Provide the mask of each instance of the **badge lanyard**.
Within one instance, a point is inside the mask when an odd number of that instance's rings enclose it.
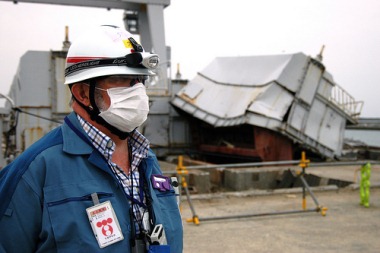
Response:
[[[151,203],[152,199],[150,194],[149,185],[146,180],[145,174],[143,170],[142,170],[140,166],[137,168],[139,175],[139,200],[135,198],[133,193],[134,191],[134,176],[132,170],[132,147],[129,141],[128,143],[129,149],[128,155],[129,157],[131,172],[130,170],[131,189],[129,195],[124,191],[125,195],[131,202],[131,223],[136,223],[140,229],[140,233],[144,230],[145,234],[151,225],[155,224],[155,217],[153,209]],[[145,210],[141,213],[139,209],[141,216],[141,220],[138,222],[135,216],[133,210],[135,204],[136,204]],[[149,219],[150,220],[146,221],[150,226],[146,226],[144,219],[146,212],[147,211]],[[120,183],[122,182],[121,178],[116,174],[115,174],[117,178]],[[146,203],[145,205],[144,201],[144,194]],[[135,237],[135,233],[134,234]]]
[[[84,136],[82,132],[79,131],[67,117],[65,117],[64,120],[67,125],[83,140],[92,146],[94,146],[93,145],[89,139],[85,136]],[[140,206],[144,208],[147,208],[145,204],[143,202],[143,190],[142,192],[141,190],[139,195],[140,201],[134,198],[133,197],[133,185],[132,186],[132,196],[128,195],[123,189],[123,193],[124,192],[126,197],[133,203],[137,203]],[[113,173],[116,177],[119,183],[120,182],[121,184],[121,180],[120,177],[116,174]],[[140,183],[140,184],[144,182],[142,179],[141,175],[139,179]],[[129,159],[131,164],[131,151],[129,154],[130,158]],[[108,165],[108,161],[102,156],[101,156],[107,163]],[[133,177],[131,172],[131,177],[132,181],[131,182],[133,183]],[[124,188],[122,185],[121,186]]]
[[[134,197],[133,191],[134,191],[133,183],[134,181],[132,169],[132,158],[133,160],[132,153],[132,147],[129,141],[128,144],[128,151],[129,163],[131,171],[130,170],[131,180],[131,193],[132,208],[135,201],[141,208],[142,206],[145,210],[146,209],[146,205],[144,203],[144,180],[142,180],[142,174],[141,176],[139,171],[139,185],[141,190],[139,191],[139,195],[140,201],[136,200]]]

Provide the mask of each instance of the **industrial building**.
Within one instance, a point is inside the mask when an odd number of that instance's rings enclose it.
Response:
[[[200,160],[217,163],[229,162],[290,160],[298,157],[300,150],[306,150],[319,159],[333,159],[342,155],[345,128],[349,125],[355,125],[360,115],[362,103],[357,101],[333,80],[332,76],[325,67],[322,60],[322,52],[315,58],[302,53],[258,56],[224,57],[217,57],[191,80],[170,79],[170,49],[165,42],[163,11],[170,4],[170,0],[150,1],[143,0],[127,1],[63,1],[29,1],[24,2],[29,2],[124,9],[126,28],[140,35],[142,45],[149,51],[153,48],[160,56],[162,62],[155,77],[147,84],[147,91],[150,98],[150,114],[146,123],[139,130],[150,140],[152,148],[161,159],[171,155],[186,154]],[[20,60],[19,67],[8,94],[2,94],[7,102],[0,112],[1,116],[0,130],[3,134],[3,154],[0,161],[2,167],[47,132],[61,124],[66,114],[71,111],[68,103],[71,95],[67,87],[63,84],[66,52],[70,44],[67,31],[62,50],[52,51],[27,51]]]

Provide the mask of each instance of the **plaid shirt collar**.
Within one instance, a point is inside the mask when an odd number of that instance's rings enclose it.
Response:
[[[77,117],[85,132],[86,132],[95,148],[103,155],[110,164],[112,164],[112,156],[115,149],[115,144],[112,139],[103,133],[94,126],[85,120],[77,114]],[[149,150],[149,142],[142,134],[135,130],[128,138],[129,143],[132,148],[132,156],[131,171],[136,170],[143,159],[146,158]]]

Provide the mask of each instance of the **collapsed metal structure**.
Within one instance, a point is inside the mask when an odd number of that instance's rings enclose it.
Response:
[[[301,146],[323,157],[331,158],[341,155],[346,123],[355,124],[360,114],[362,103],[357,101],[336,83],[321,61],[321,54],[315,59],[302,53],[291,54],[241,57],[217,57],[181,90],[173,97],[172,104],[179,110],[200,120],[208,125],[194,130],[201,140],[199,144],[200,150],[205,152],[254,157],[261,161],[292,160],[297,147]],[[244,135],[241,139],[235,137]]]

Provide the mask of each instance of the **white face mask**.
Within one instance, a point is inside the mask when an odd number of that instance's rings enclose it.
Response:
[[[147,117],[149,110],[149,99],[147,95],[145,86],[141,83],[138,83],[133,86],[128,88],[124,87],[110,88],[106,90],[110,98],[110,105],[108,109],[100,112],[99,116],[103,118],[107,122],[121,131],[126,132],[131,132],[136,128],[144,123]]]

